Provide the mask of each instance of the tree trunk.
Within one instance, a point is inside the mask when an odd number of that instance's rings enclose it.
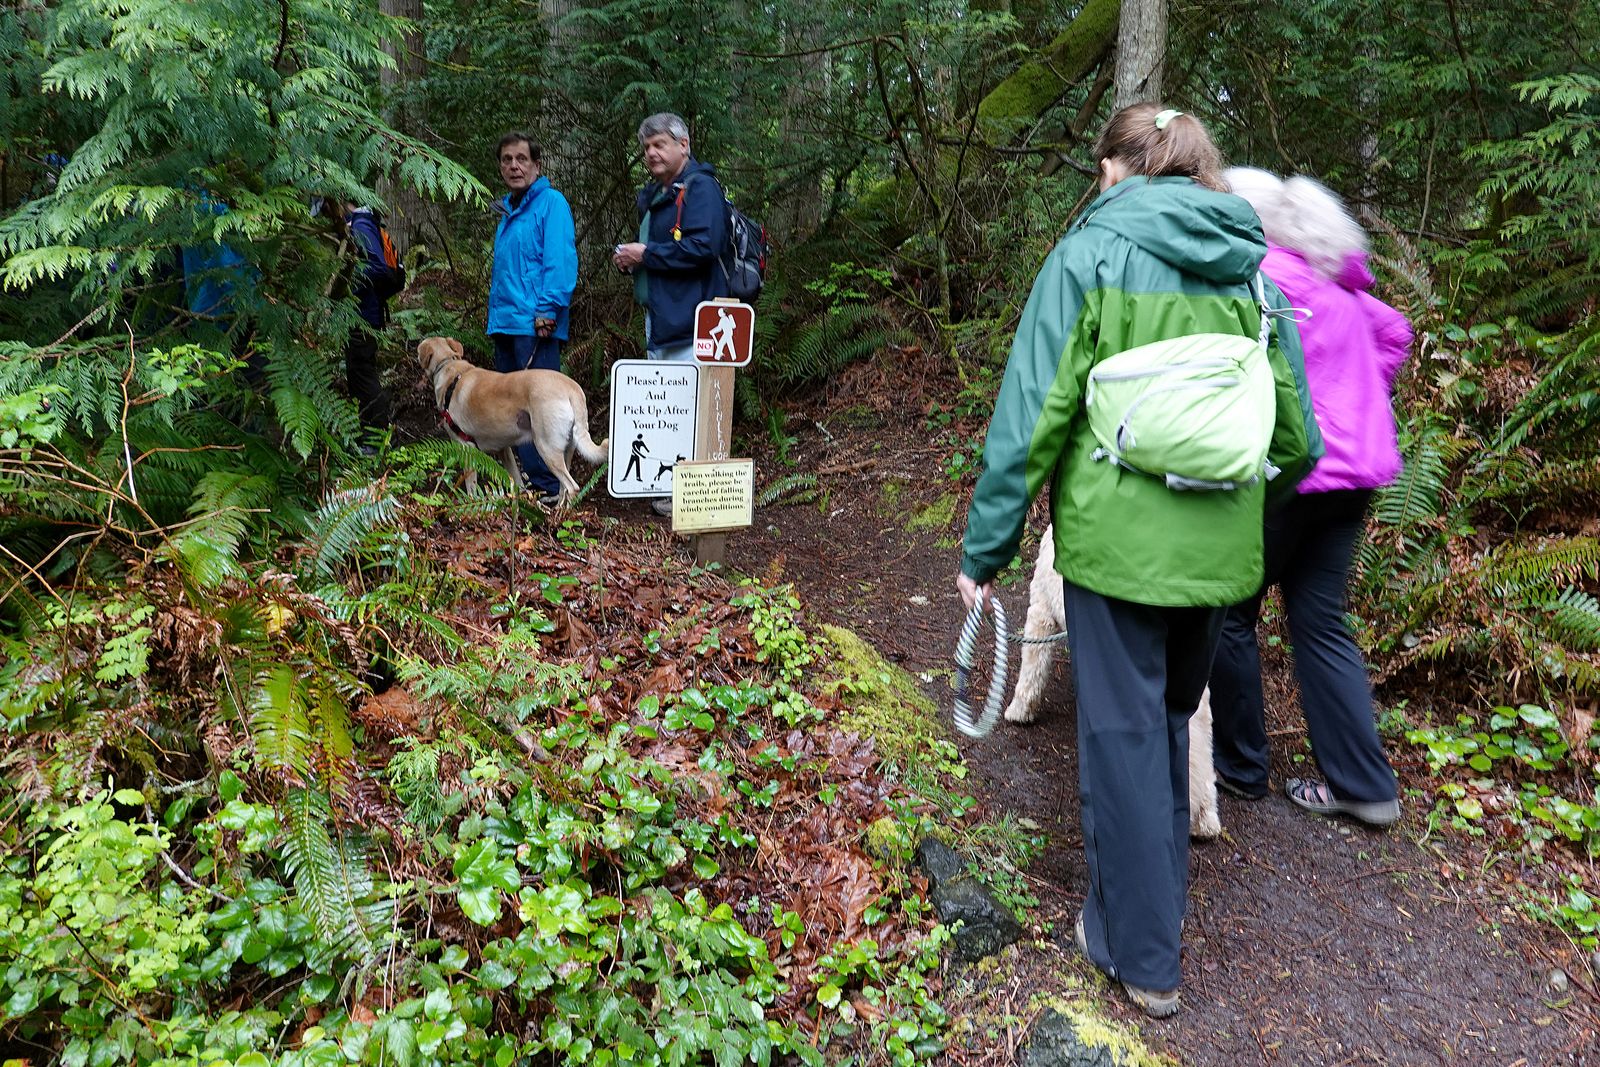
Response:
[[[578,194],[592,185],[588,175],[584,174],[586,159],[577,135],[579,125],[558,92],[546,90],[540,103],[536,128],[529,131],[540,142],[543,152],[543,168],[552,181],[581,211],[593,207],[588,201],[578,202]],[[577,31],[565,19],[575,7],[573,0],[538,0],[539,19],[545,31],[544,61],[549,70],[570,62],[574,48],[579,44]]]
[[[827,43],[826,26],[820,16],[798,7],[785,19],[782,43],[785,50],[801,53],[796,59],[794,73],[783,89],[779,140],[786,145],[801,143],[810,132],[811,121],[819,100],[824,100],[828,91],[833,55],[821,47]],[[820,174],[804,173],[773,205],[771,226],[780,246],[793,246],[815,231],[821,220],[825,197]]]
[[[1137,103],[1160,100],[1164,62],[1167,46],[1167,0],[1123,0],[1117,42],[1116,88],[1115,107],[1119,109]]]
[[[394,129],[413,137],[423,136],[423,116],[417,113],[416,105],[404,100],[405,90],[419,81],[427,70],[422,30],[423,0],[379,0],[383,14],[411,19],[411,28],[400,41],[387,43],[384,48],[396,61],[395,69],[382,71],[381,83],[393,101],[386,117]],[[405,184],[385,175],[379,179],[378,191],[390,207],[385,223],[401,252],[434,238],[443,239],[438,223],[438,209]]]

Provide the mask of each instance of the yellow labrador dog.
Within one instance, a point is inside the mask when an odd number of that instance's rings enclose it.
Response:
[[[1214,839],[1222,833],[1218,811],[1216,775],[1212,760],[1212,717],[1208,687],[1189,723],[1189,772],[1190,836],[1199,839]],[[1042,535],[1038,558],[1031,583],[1024,633],[1027,638],[1044,638],[1065,630],[1062,578],[1054,569],[1053,527],[1047,527]],[[1014,723],[1033,723],[1048,677],[1054,643],[1032,643],[1023,645],[1018,679],[1012,700],[1005,712],[1005,718]]]
[[[530,369],[505,373],[479,368],[466,360],[462,344],[450,337],[429,337],[418,345],[418,357],[430,381],[437,406],[451,436],[500,458],[515,481],[519,478],[514,447],[531,444],[560,484],[555,507],[565,508],[580,488],[568,470],[575,451],[592,465],[608,459],[607,439],[595,444],[587,427],[587,401],[580,385],[558,371]]]

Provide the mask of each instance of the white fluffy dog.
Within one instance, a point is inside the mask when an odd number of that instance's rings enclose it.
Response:
[[[1216,777],[1212,761],[1212,717],[1207,688],[1189,724],[1189,796],[1191,837],[1210,840],[1220,835],[1221,827],[1218,813]],[[1066,630],[1061,577],[1054,569],[1053,527],[1045,528],[1030,588],[1024,635],[1029,638],[1044,638]],[[1006,720],[1018,723],[1034,722],[1046,682],[1055,643],[1031,643],[1023,645],[1019,674],[1013,698],[1005,712]]]

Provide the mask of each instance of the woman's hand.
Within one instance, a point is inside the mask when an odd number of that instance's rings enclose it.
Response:
[[[970,611],[975,604],[980,603],[987,607],[993,595],[993,580],[980,585],[964,573],[958,573],[957,588],[966,609]]]

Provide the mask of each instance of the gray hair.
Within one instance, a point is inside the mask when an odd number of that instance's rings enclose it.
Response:
[[[1337,278],[1349,254],[1367,251],[1368,237],[1339,198],[1322,184],[1308,177],[1298,175],[1283,181],[1266,171],[1241,167],[1228,169],[1223,175],[1232,192],[1247,200],[1260,217],[1265,235],[1271,243],[1300,253],[1319,274],[1328,279]]]
[[[658,135],[667,134],[675,140],[689,140],[689,131],[684,119],[675,113],[663,112],[652,115],[642,122],[638,130],[638,139],[641,144]]]

